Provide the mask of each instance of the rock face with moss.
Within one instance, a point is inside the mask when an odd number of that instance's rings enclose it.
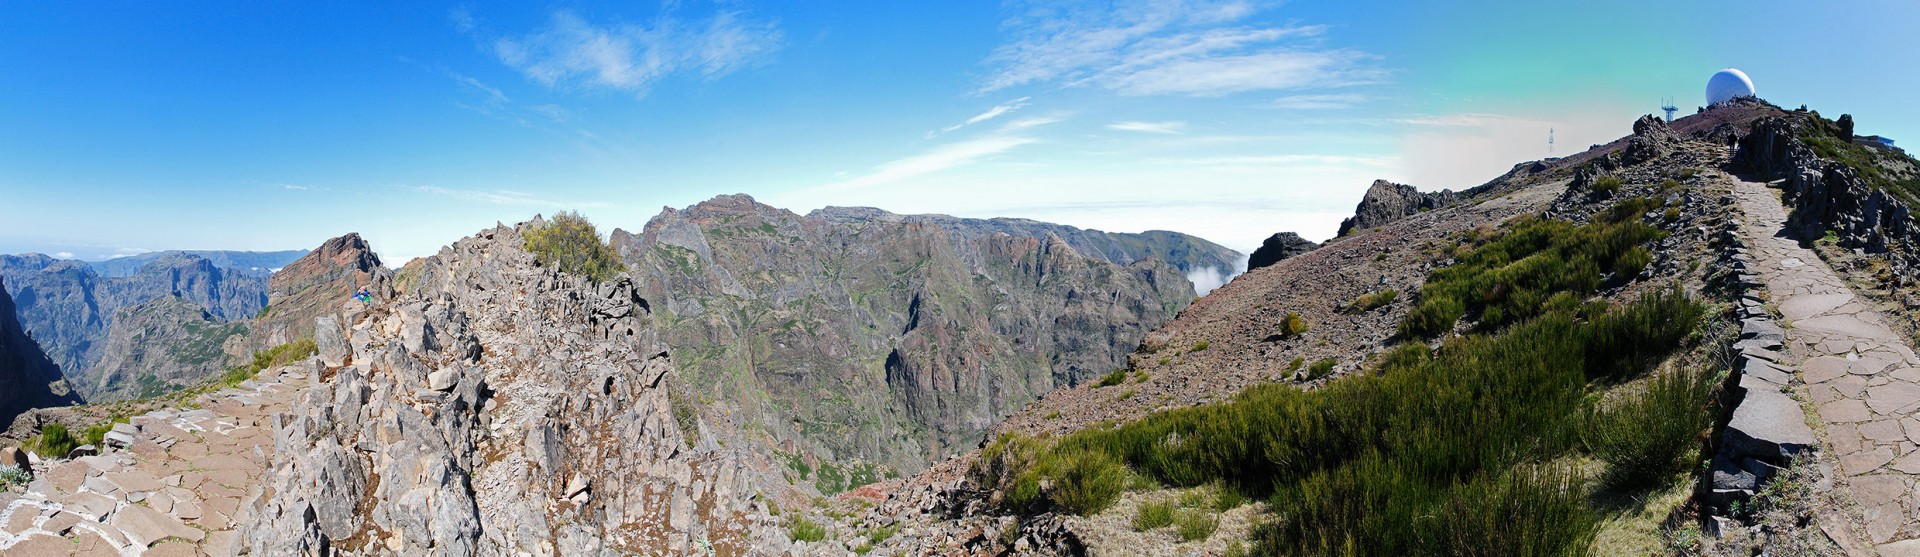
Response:
[[[267,303],[266,277],[218,266],[206,259],[188,254],[172,254],[151,260],[131,276],[111,277],[98,275],[87,263],[32,254],[23,256],[0,256],[0,273],[17,304],[14,314],[76,389],[89,400],[112,400],[136,389],[120,379],[138,379],[142,371],[115,367],[139,358],[109,358],[110,338],[141,336],[148,352],[192,350],[185,346],[159,346],[174,342],[196,344],[205,339],[152,335],[161,328],[183,332],[189,321],[231,322],[251,318]],[[199,311],[160,312],[184,320],[163,325],[157,322],[159,315],[139,308],[161,299],[174,299]],[[187,375],[220,369],[227,362],[223,360],[180,370]],[[138,322],[121,323],[121,315],[142,315]]]
[[[78,397],[71,393],[57,367],[41,350],[15,318],[15,305],[4,288],[0,288],[0,423],[11,423],[18,414],[30,408],[68,404],[78,401]],[[0,286],[4,286],[5,279],[0,277]]]
[[[790,453],[800,476],[818,469],[822,491],[833,492],[872,477],[876,468],[907,473],[976,444],[987,427],[1045,392],[1120,368],[1143,335],[1192,301],[1192,286],[1178,270],[1150,255],[1124,265],[1084,254],[1059,235],[1019,236],[967,226],[950,228],[951,217],[906,217],[875,210],[831,209],[803,217],[736,194],[659,214],[638,234],[615,230],[611,239],[660,317],[667,345],[700,398],[733,417],[727,426],[764,439]]]

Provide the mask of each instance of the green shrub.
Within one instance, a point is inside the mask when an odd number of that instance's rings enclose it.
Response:
[[[524,234],[524,249],[533,254],[538,264],[544,267],[554,267],[564,272],[585,277],[596,283],[604,281],[627,269],[609,245],[603,242],[593,224],[576,212],[562,211],[542,225]]]
[[[1202,510],[1192,509],[1182,509],[1176,513],[1174,518],[1176,529],[1182,540],[1189,542],[1203,540],[1211,536],[1218,526],[1219,517],[1213,513]]]
[[[1120,400],[1128,400],[1132,398],[1137,395],[1137,390],[1130,389],[1121,393],[1118,398]]]
[[[1636,276],[1651,263],[1651,252],[1642,246],[1635,246],[1615,261],[1614,271],[1618,277],[1631,277]]]
[[[1115,502],[1126,484],[1127,469],[1106,452],[1090,451],[1069,456],[1057,476],[1056,486],[1048,496],[1053,503],[1067,512],[1082,516],[1089,516],[1107,508]]]
[[[1159,500],[1141,503],[1132,522],[1132,528],[1136,531],[1144,532],[1173,524],[1175,506],[1171,501]]]
[[[1712,421],[1711,395],[1713,383],[1696,370],[1676,370],[1658,375],[1641,391],[1611,402],[1592,406],[1584,414],[1583,440],[1588,452],[1608,465],[1602,476],[1602,483],[1611,488],[1627,490],[1651,487],[1658,488],[1687,467]]]
[[[66,425],[55,422],[45,424],[41,429],[38,436],[28,441],[42,457],[57,458],[63,458],[81,444],[71,434]]]
[[[1237,490],[1222,483],[1217,483],[1214,487],[1215,496],[1213,502],[1213,507],[1216,511],[1225,512],[1244,505],[1248,502],[1246,497]]]
[[[1123,369],[1118,369],[1102,377],[1095,385],[1096,388],[1117,385],[1125,382],[1127,375],[1127,370]]]
[[[292,364],[317,354],[317,344],[313,338],[307,337],[286,344],[280,345],[256,352],[249,363],[232,368],[225,372],[215,384],[214,388],[226,388],[236,386],[266,369]]]
[[[1367,294],[1358,297],[1346,306],[1345,311],[1349,313],[1361,313],[1382,307],[1391,303],[1398,297],[1398,291],[1391,289]]]
[[[1305,361],[1303,357],[1295,357],[1289,364],[1287,368],[1287,372],[1292,372],[1301,368]]]
[[[0,490],[11,485],[28,485],[32,480],[32,474],[28,471],[18,466],[10,464],[0,465]]]
[[[1336,358],[1327,358],[1315,362],[1312,366],[1309,367],[1307,375],[1309,379],[1318,379],[1326,376],[1331,373],[1337,364]]]
[[[1452,330],[1461,318],[1476,319],[1480,330],[1489,331],[1541,314],[1549,297],[1564,291],[1583,299],[1599,289],[1602,269],[1639,272],[1651,258],[1641,245],[1665,237],[1661,230],[1627,217],[1642,214],[1650,202],[1643,197],[1621,201],[1595,222],[1577,227],[1564,221],[1535,218],[1520,220],[1492,240],[1462,255],[1456,264],[1433,271],[1420,292],[1420,303],[1398,324],[1401,338],[1429,337]]]
[[[791,527],[789,533],[790,539],[794,541],[817,542],[825,539],[826,532],[824,527],[804,517],[794,517],[791,522]]]
[[[1309,327],[1302,317],[1296,312],[1289,312],[1284,319],[1282,324],[1280,333],[1283,338],[1297,337],[1307,331]]]
[[[1210,342],[1203,340],[1195,343],[1189,352],[1197,352],[1206,350],[1210,348]]]
[[[1591,182],[1591,189],[1596,192],[1615,193],[1621,188],[1622,183],[1617,177],[1609,176],[1602,176]]]
[[[1273,519],[1256,528],[1257,553],[1313,555],[1346,554],[1413,555],[1483,554],[1477,544],[1521,554],[1575,554],[1585,549],[1600,519],[1585,504],[1586,489],[1571,472],[1529,465],[1566,458],[1582,447],[1582,414],[1590,381],[1613,381],[1642,372],[1651,361],[1674,350],[1691,332],[1705,310],[1678,292],[1665,290],[1583,320],[1557,311],[1522,320],[1493,334],[1471,334],[1448,339],[1436,352],[1417,344],[1401,346],[1378,358],[1376,369],[1307,392],[1281,384],[1257,385],[1222,403],[1161,412],[1121,426],[1083,430],[1049,443],[1005,435],[984,450],[982,466],[1000,471],[978,475],[994,485],[1010,499],[1042,497],[1038,484],[1061,485],[1065,463],[1086,462],[1113,468],[1116,487],[1128,468],[1174,487],[1193,487],[1219,483],[1249,497],[1267,500]]]

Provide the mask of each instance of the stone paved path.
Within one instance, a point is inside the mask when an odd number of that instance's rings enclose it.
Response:
[[[131,444],[98,456],[43,462],[25,493],[0,493],[0,553],[10,557],[85,555],[162,556],[233,555],[237,549],[234,517],[251,485],[260,476],[273,448],[271,416],[285,410],[304,374],[291,367],[268,370],[238,387],[199,397],[200,409],[156,411],[131,419]]]
[[[1914,491],[1920,475],[1920,361],[1906,339],[1891,329],[1867,300],[1858,298],[1826,264],[1785,232],[1786,212],[1774,191],[1760,183],[1738,182],[1734,193],[1747,219],[1743,230],[1770,298],[1789,330],[1788,346],[1826,430],[1829,454],[1838,462],[1839,485],[1860,505],[1865,535],[1882,556],[1920,555],[1920,502]]]

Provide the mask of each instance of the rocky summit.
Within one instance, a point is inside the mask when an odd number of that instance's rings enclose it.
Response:
[[[1343,220],[1338,231],[1338,236],[1344,236],[1354,231],[1374,228],[1419,212],[1432,210],[1452,204],[1458,200],[1458,196],[1449,190],[1433,193],[1422,193],[1412,186],[1377,179],[1371,185],[1356,208],[1354,216]]]

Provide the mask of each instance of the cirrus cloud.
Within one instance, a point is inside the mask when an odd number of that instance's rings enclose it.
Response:
[[[784,35],[775,21],[753,19],[738,12],[722,11],[701,20],[687,20],[665,13],[648,24],[613,23],[597,24],[565,10],[554,12],[548,25],[526,35],[496,37],[484,42],[496,59],[530,79],[551,88],[612,89],[644,95],[657,82],[675,74],[696,74],[708,81],[761,61],[779,49]],[[456,11],[456,27],[480,34],[470,16]]]

